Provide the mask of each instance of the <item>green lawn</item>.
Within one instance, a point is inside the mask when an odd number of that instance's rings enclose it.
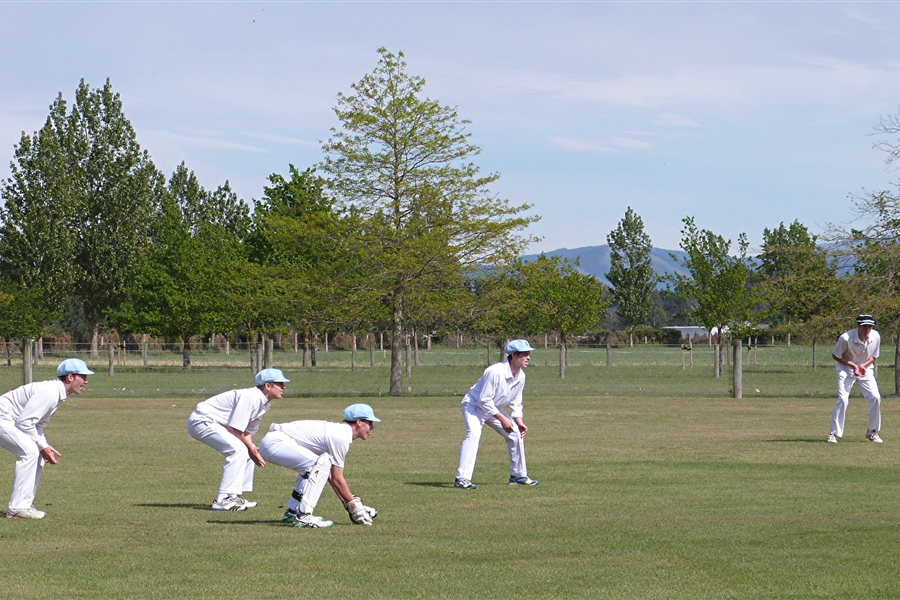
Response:
[[[525,401],[530,475],[543,481],[538,488],[510,487],[502,439],[489,430],[483,437],[473,492],[451,487],[462,429],[459,400],[484,365],[422,365],[405,384],[413,391],[403,398],[377,396],[386,387],[387,369],[328,367],[291,370],[287,394],[262,423],[307,418],[339,419],[341,408],[362,396],[383,420],[368,441],[353,443],[346,473],[352,489],[381,512],[372,528],[352,525],[330,488],[324,493],[316,513],[337,522],[330,530],[291,529],[279,523],[295,474],[275,465],[257,471],[256,491],[246,495],[261,505],[242,514],[209,512],[221,471],[221,456],[187,436],[184,423],[196,402],[228,387],[251,384],[249,370],[202,368],[190,373],[119,369],[113,377],[96,371],[84,396],[71,398],[53,418],[47,437],[63,454],[61,465],[47,466],[35,504],[49,514],[43,521],[3,520],[0,524],[0,588],[6,598],[548,598],[900,598],[900,582],[896,578],[900,552],[900,427],[896,398],[884,400],[884,445],[865,442],[866,403],[855,391],[850,404],[846,437],[837,446],[826,445],[835,374],[826,362],[814,374],[802,360],[772,359],[745,366],[744,399],[729,398],[730,379],[713,380],[709,364],[682,369],[679,351],[664,361],[649,351],[606,367],[604,352],[570,367],[561,381],[550,350],[530,369]],[[0,451],[0,490],[4,503],[11,481],[12,456]],[[0,371],[0,385],[11,388],[19,374],[16,369]],[[893,371],[883,367],[879,377],[884,392],[892,392]]]

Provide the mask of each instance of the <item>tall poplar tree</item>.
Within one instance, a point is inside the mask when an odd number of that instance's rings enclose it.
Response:
[[[607,241],[610,248],[610,270],[607,274],[607,278],[613,287],[613,296],[617,303],[618,312],[629,334],[630,344],[633,348],[633,336],[635,328],[645,324],[653,310],[653,291],[659,279],[652,266],[652,240],[645,232],[641,218],[628,206],[625,216],[619,223],[616,229],[608,234]]]
[[[480,263],[499,263],[515,257],[532,239],[518,234],[538,218],[520,215],[531,205],[514,205],[493,195],[488,187],[500,177],[497,173],[482,175],[472,160],[481,150],[471,143],[466,121],[459,118],[456,110],[423,96],[425,79],[408,73],[403,53],[394,54],[381,47],[377,68],[352,86],[353,94],[339,93],[335,113],[341,125],[322,146],[326,156],[320,168],[327,176],[327,187],[341,207],[360,221],[350,240],[365,250],[373,272],[368,285],[383,292],[383,301],[392,318],[390,394],[402,393],[402,353],[406,302],[427,292],[429,282],[439,287],[444,273],[458,274],[468,266]]]
[[[91,89],[84,80],[80,81],[70,113],[61,93],[51,107],[49,116],[43,128],[30,137],[25,135],[17,148],[12,177],[2,186],[7,206],[0,217],[0,241],[4,272],[13,274],[13,280],[30,288],[40,285],[49,308],[57,310],[66,301],[77,303],[90,331],[92,356],[97,354],[98,328],[108,312],[118,307],[125,297],[125,288],[133,279],[135,266],[148,243],[150,227],[157,214],[166,181],[137,142],[135,132],[122,110],[122,102],[108,80],[102,89]]]

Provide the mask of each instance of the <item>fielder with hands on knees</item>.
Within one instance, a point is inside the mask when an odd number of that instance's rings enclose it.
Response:
[[[878,433],[881,427],[881,398],[875,374],[874,366],[880,352],[880,334],[874,330],[875,323],[874,316],[867,314],[862,314],[857,317],[857,328],[847,331],[839,337],[832,356],[836,363],[838,391],[838,399],[833,409],[831,429],[827,439],[828,443],[836,444],[844,433],[845,418],[851,390],[857,381],[868,404],[868,426],[866,439],[879,444],[883,441]]]
[[[271,400],[282,398],[287,379],[281,370],[271,368],[261,370],[255,377],[256,387],[233,390],[219,394],[199,403],[188,419],[187,428],[191,437],[215,449],[225,457],[225,463],[217,497],[210,508],[214,511],[241,511],[255,507],[257,503],[243,499],[242,494],[253,490],[255,466],[264,467],[265,463],[251,437],[258,431],[263,416],[271,407]]]
[[[23,385],[0,396],[0,446],[15,455],[16,461],[13,476],[13,488],[7,511],[7,518],[42,519],[46,513],[39,510],[33,505],[44,464],[58,464],[61,453],[48,443],[44,431],[51,417],[67,399],[70,394],[81,394],[92,372],[81,359],[68,359],[61,362],[57,369],[57,379]]]
[[[364,505],[361,499],[353,494],[344,476],[345,459],[353,440],[369,438],[376,422],[380,422],[369,404],[352,404],[343,411],[343,421],[339,423],[317,420],[301,420],[279,424],[274,422],[260,443],[260,451],[265,460],[296,471],[298,475],[282,520],[285,524],[302,528],[328,528],[334,525],[333,521],[323,519],[313,514],[326,482],[330,484],[354,523],[371,526],[378,513],[375,509]]]
[[[530,361],[530,354],[533,349],[527,340],[512,340],[504,349],[508,356],[506,360],[488,367],[478,381],[463,398],[461,408],[466,434],[461,446],[454,487],[464,489],[477,489],[472,481],[482,429],[485,423],[504,437],[507,445],[510,471],[509,485],[537,486],[541,482],[528,478],[524,448],[524,436],[529,431],[523,420],[523,402],[522,397],[525,381],[525,371]]]

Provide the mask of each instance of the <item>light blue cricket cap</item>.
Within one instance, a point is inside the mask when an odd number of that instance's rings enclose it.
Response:
[[[90,370],[84,361],[80,359],[66,359],[60,363],[57,369],[58,376],[62,377],[71,374],[87,375],[94,374],[94,372]]]
[[[527,340],[521,339],[510,341],[504,349],[506,354],[511,354],[515,352],[529,352],[535,350],[529,343]]]
[[[373,422],[380,422],[381,420],[376,417],[371,405],[361,403],[348,406],[343,412],[343,419],[346,421],[355,421],[360,419]]]
[[[265,383],[278,382],[285,383],[291,381],[286,378],[281,370],[273,368],[267,368],[269,369],[264,369],[258,372],[255,377],[255,382],[257,386],[264,385]]]

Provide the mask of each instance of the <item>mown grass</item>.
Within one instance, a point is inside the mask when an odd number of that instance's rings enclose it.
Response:
[[[508,487],[505,448],[497,435],[485,432],[475,476],[477,491],[451,488],[462,428],[458,401],[484,366],[420,366],[406,383],[414,391],[405,397],[379,397],[376,385],[386,385],[386,369],[321,368],[292,371],[287,395],[262,423],[307,418],[336,419],[356,389],[383,419],[369,440],[355,442],[345,471],[353,490],[381,511],[373,528],[353,526],[331,491],[325,490],[317,513],[338,523],[330,530],[290,529],[279,524],[294,473],[273,465],[257,471],[254,510],[225,514],[208,511],[221,473],[221,457],[186,434],[184,421],[198,400],[250,379],[242,369],[200,369],[195,373],[120,372],[91,376],[88,393],[70,399],[54,417],[47,436],[63,454],[61,465],[46,468],[36,504],[49,515],[42,521],[3,520],[0,524],[0,585],[7,598],[335,598],[885,598],[900,597],[896,574],[900,553],[900,497],[898,411],[895,398],[884,399],[884,445],[865,442],[865,401],[853,394],[846,437],[836,446],[824,444],[833,398],[834,370],[776,363],[745,365],[744,399],[730,399],[728,378],[715,380],[708,365],[682,370],[680,362],[652,365],[653,356],[629,364],[571,366],[562,381],[553,363],[529,368],[526,405],[530,475],[543,481],[537,488]],[[8,494],[13,457],[0,452],[0,490]],[[114,386],[161,391],[114,394]],[[892,381],[892,370],[881,368],[882,389]],[[166,396],[169,387],[205,391]],[[0,385],[6,386],[18,373],[0,373]]]

